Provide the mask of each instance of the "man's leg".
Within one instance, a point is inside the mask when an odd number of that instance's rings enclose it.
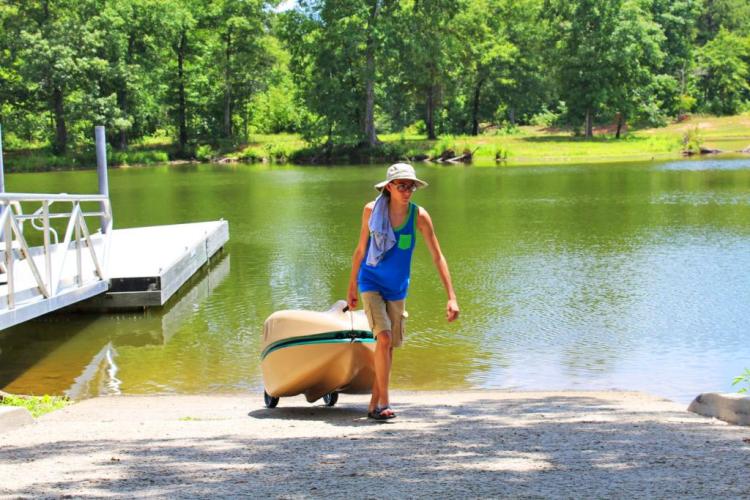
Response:
[[[389,396],[388,391],[392,361],[393,336],[389,314],[389,305],[378,292],[363,292],[362,296],[364,308],[372,331],[376,332],[376,343],[374,357],[375,378],[373,382],[372,395],[368,409],[369,413],[373,413],[376,407],[382,408],[389,405]],[[385,415],[391,414],[390,409]]]
[[[377,337],[375,356],[375,385],[377,393],[376,406],[382,408],[389,406],[389,384],[392,361],[392,352],[391,331],[386,330],[379,333]]]

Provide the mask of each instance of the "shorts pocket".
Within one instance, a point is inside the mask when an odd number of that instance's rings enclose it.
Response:
[[[407,250],[411,247],[412,239],[412,235],[410,234],[403,234],[399,236],[398,244],[398,248],[403,250]]]

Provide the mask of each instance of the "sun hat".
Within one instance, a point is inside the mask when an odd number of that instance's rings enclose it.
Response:
[[[418,188],[423,188],[428,186],[428,183],[417,178],[414,168],[410,165],[405,163],[397,163],[388,167],[386,175],[386,180],[379,183],[374,186],[377,191],[382,191],[387,184],[395,180],[410,180],[414,181]]]

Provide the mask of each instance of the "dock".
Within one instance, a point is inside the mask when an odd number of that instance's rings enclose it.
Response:
[[[0,330],[61,309],[97,311],[110,311],[164,306],[177,291],[226,244],[229,238],[228,222],[223,220],[156,226],[114,229],[106,163],[106,141],[103,127],[96,127],[98,194],[5,193],[2,157],[2,139],[0,134]]]
[[[107,291],[77,305],[76,309],[108,311],[158,306],[163,306],[186,281],[226,244],[229,238],[228,222],[224,221],[204,222],[113,230],[111,237],[111,253],[109,263],[109,287]]]

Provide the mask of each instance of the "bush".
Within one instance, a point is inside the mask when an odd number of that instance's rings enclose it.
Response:
[[[437,158],[445,155],[445,153],[451,152],[455,153],[456,149],[456,144],[455,139],[451,136],[444,136],[432,147],[429,153],[432,158]]]
[[[521,130],[518,125],[507,122],[501,127],[496,128],[494,131],[494,136],[508,136],[515,135],[519,134]]]
[[[696,127],[694,127],[689,129],[684,133],[683,138],[683,152],[690,154],[695,154],[699,153],[703,142],[703,139],[699,129]]]
[[[559,115],[551,111],[544,107],[542,111],[532,116],[530,120],[530,124],[535,126],[542,127],[549,127],[553,125],[558,119]]]
[[[502,146],[498,146],[495,151],[494,157],[496,162],[505,161],[507,160],[510,155],[510,150]]]
[[[692,112],[695,108],[697,103],[697,99],[690,95],[680,95],[678,101],[678,107],[682,115],[683,114]]]
[[[169,161],[169,157],[166,151],[115,151],[108,154],[108,163],[111,165],[131,165],[144,164],[165,163]]]
[[[283,145],[273,143],[269,143],[264,146],[266,153],[266,157],[271,161],[282,163],[284,163],[288,160],[289,156],[289,151],[287,147]]]
[[[403,132],[407,135],[427,135],[427,128],[424,120],[418,120],[405,128]]]
[[[200,161],[209,161],[213,159],[216,155],[216,151],[209,145],[200,145],[196,148],[195,155],[196,159]]]
[[[746,368],[743,373],[738,376],[734,378],[732,384],[733,386],[745,383],[745,386],[738,389],[737,393],[747,393],[750,389],[750,368]]]
[[[236,157],[239,161],[251,163],[263,160],[263,154],[256,149],[252,147],[247,147],[238,153]]]

